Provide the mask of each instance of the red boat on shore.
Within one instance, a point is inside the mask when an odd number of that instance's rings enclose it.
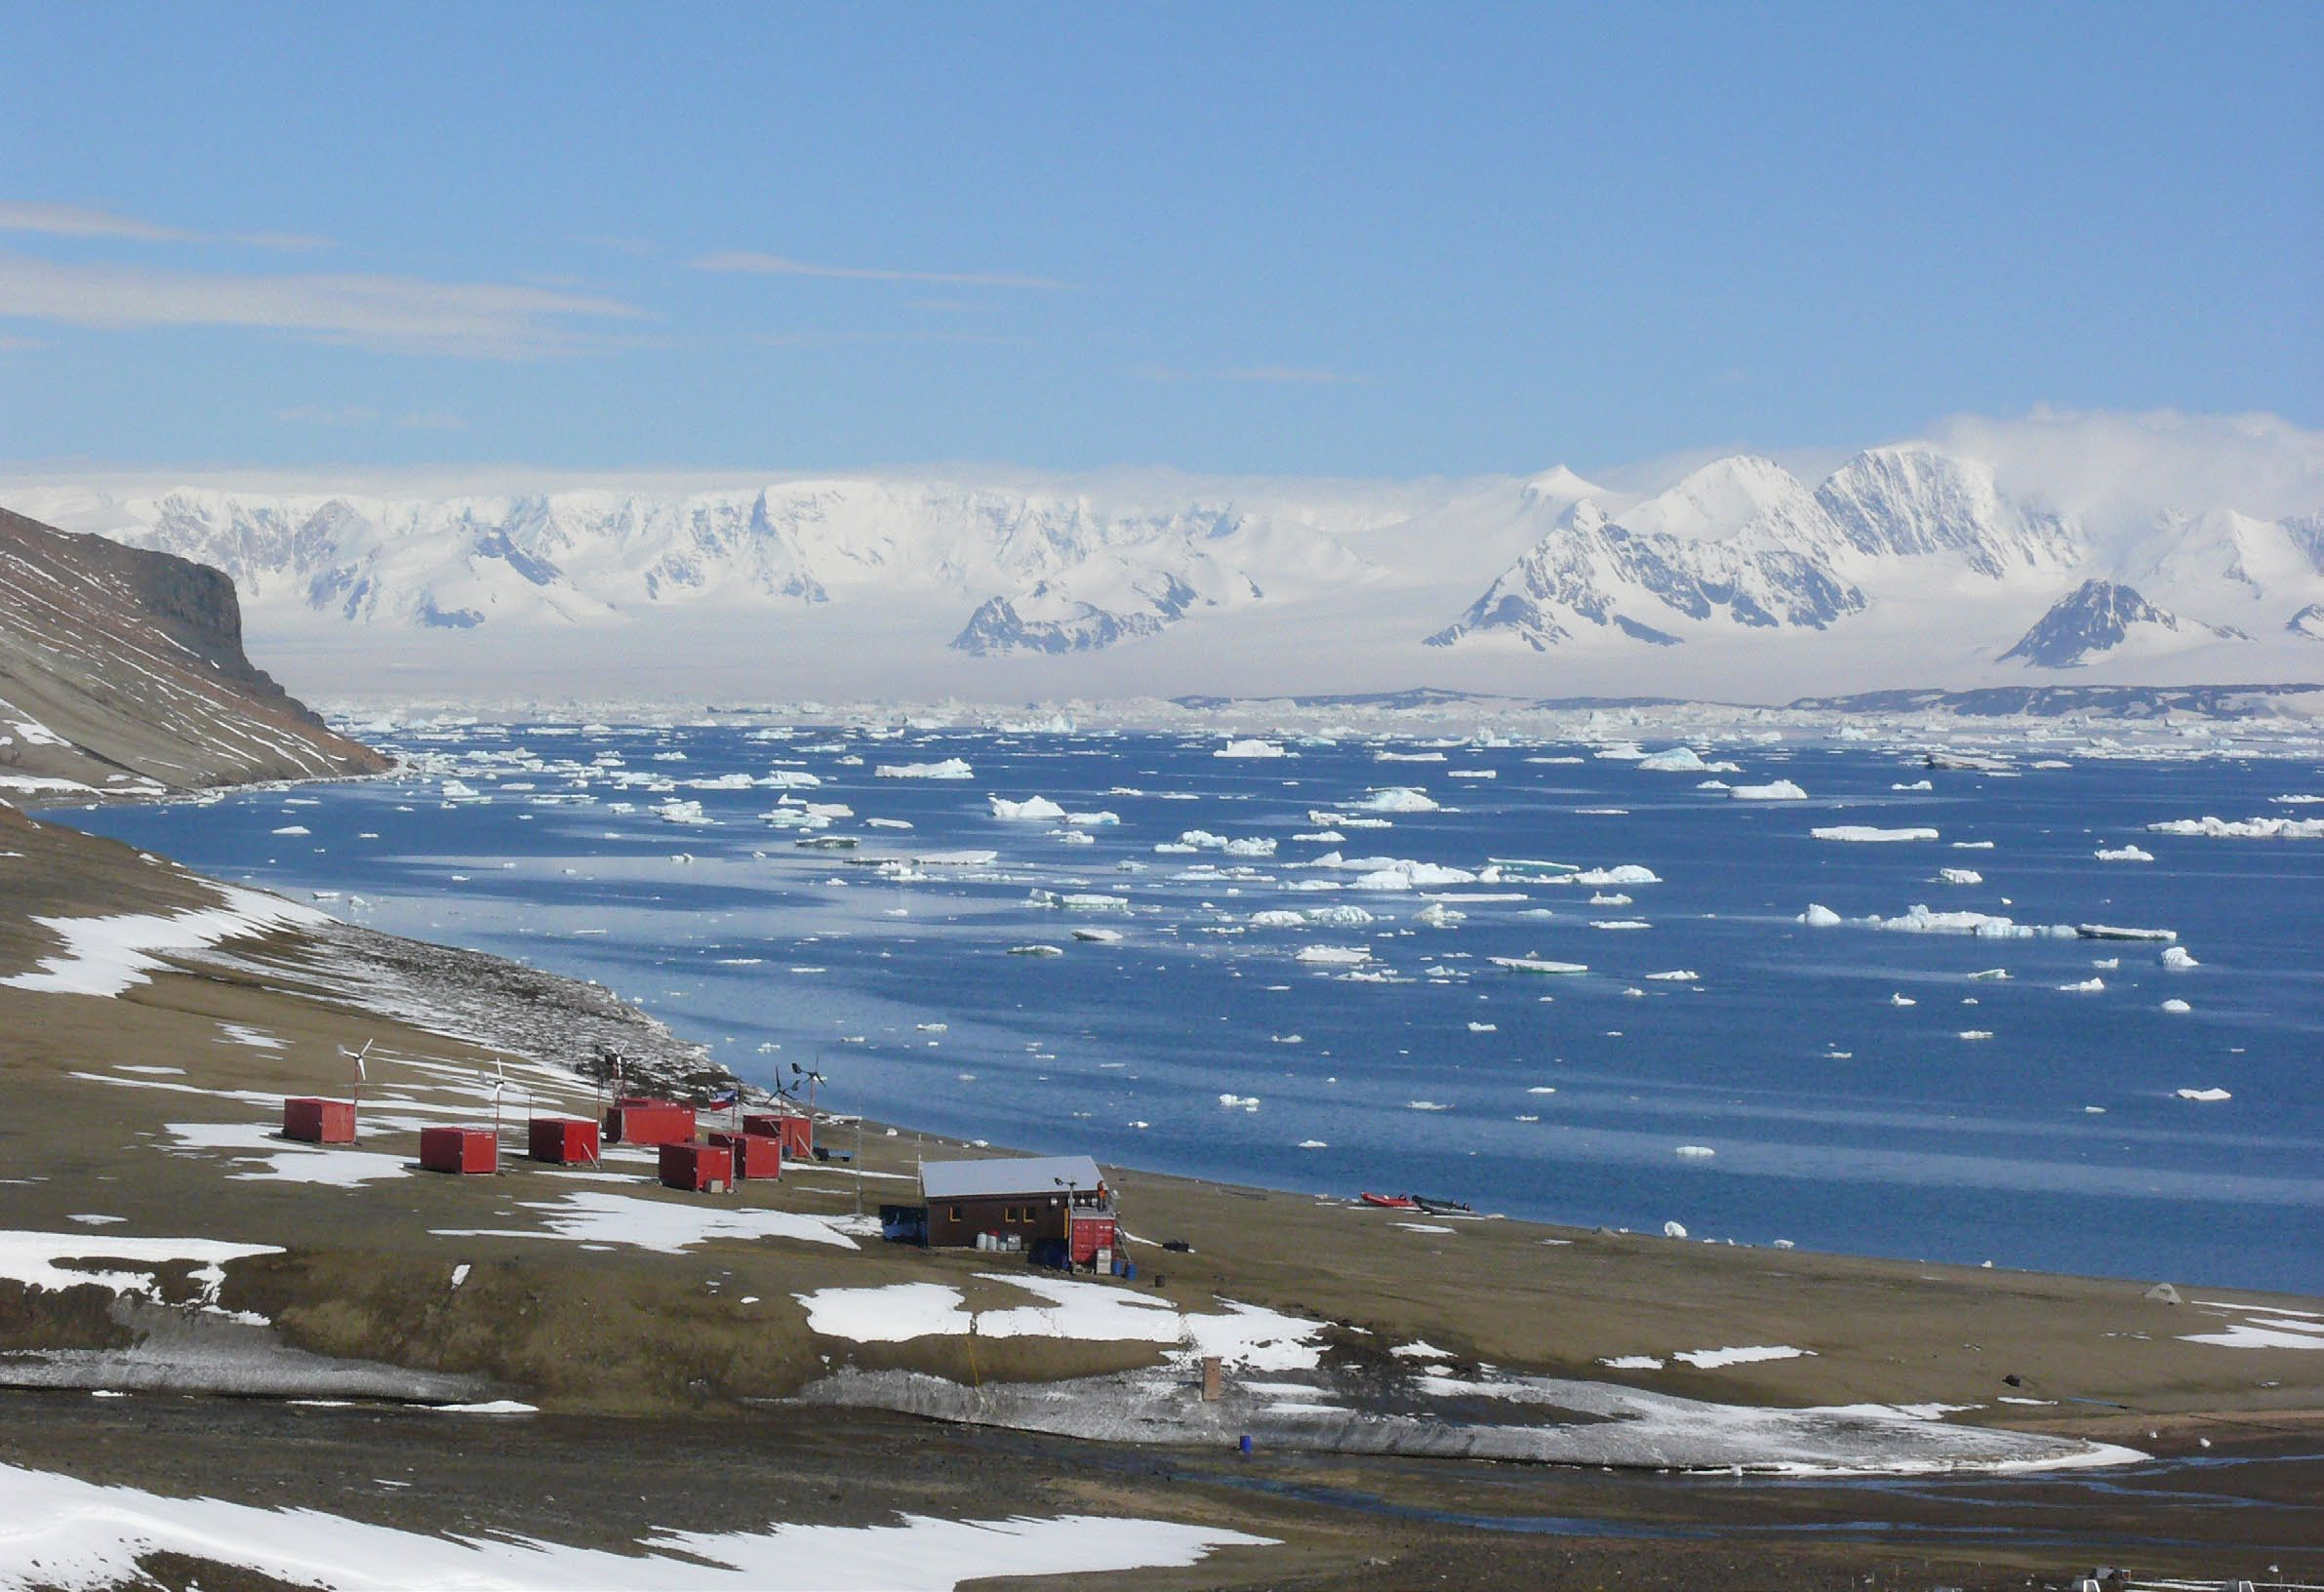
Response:
[[[1419,1210],[1420,1202],[1412,1195],[1388,1195],[1366,1191],[1359,1195],[1362,1203],[1376,1207],[1404,1210]]]

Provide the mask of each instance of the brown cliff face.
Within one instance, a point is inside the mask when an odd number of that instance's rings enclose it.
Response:
[[[251,663],[242,648],[239,604],[230,578],[215,569],[94,537],[69,535],[0,509],[0,799],[60,802],[84,799],[76,784],[106,795],[192,789],[262,780],[362,775],[386,767],[381,755],[336,733]]]

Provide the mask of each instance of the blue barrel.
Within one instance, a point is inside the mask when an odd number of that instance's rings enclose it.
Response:
[[[1247,1433],[1239,1438],[1239,1453],[1245,1456],[1249,1456],[1253,1451],[1253,1439]]]

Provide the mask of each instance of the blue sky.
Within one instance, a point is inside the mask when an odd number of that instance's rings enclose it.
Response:
[[[2162,408],[2324,420],[2324,7],[517,7],[13,6],[11,103],[0,123],[0,458],[22,464],[835,468],[947,460],[1386,477],[1600,465],[1708,446],[1848,446],[1911,432],[1951,412]]]

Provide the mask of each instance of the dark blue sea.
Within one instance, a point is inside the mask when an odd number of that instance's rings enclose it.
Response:
[[[369,737],[424,765],[406,777],[69,815],[69,820],[390,931],[489,950],[613,986],[758,1083],[820,1070],[821,1104],[946,1134],[1129,1166],[1342,1195],[1415,1191],[1526,1217],[1873,1254],[2324,1293],[2324,841],[2179,837],[2147,831],[2158,819],[2323,816],[2324,771],[2314,760],[2017,756],[2006,772],[1925,768],[1918,754],[1860,744],[1701,748],[1737,772],[1661,772],[1591,745],[1284,741],[1284,757],[1217,757],[1222,740],[1152,735],[577,725],[403,726]],[[2196,967],[2168,969],[2161,941],[1903,932],[1853,921],[1914,907],[2039,924],[2170,929]],[[1938,839],[1870,844],[1812,839],[1820,825],[1937,829]],[[1039,797],[1090,821],[996,817],[994,803]],[[1284,927],[1253,915],[1348,907],[1374,921]],[[1808,800],[1736,801],[1724,785],[1794,781]],[[969,778],[880,777],[879,767],[965,761]],[[1658,883],[1561,884],[1573,870],[1647,869]],[[1586,966],[1579,975],[1510,971],[1495,956]],[[1811,902],[1851,922],[1810,927]],[[655,809],[699,802],[699,824]],[[2098,860],[2133,845],[2154,860]]]

